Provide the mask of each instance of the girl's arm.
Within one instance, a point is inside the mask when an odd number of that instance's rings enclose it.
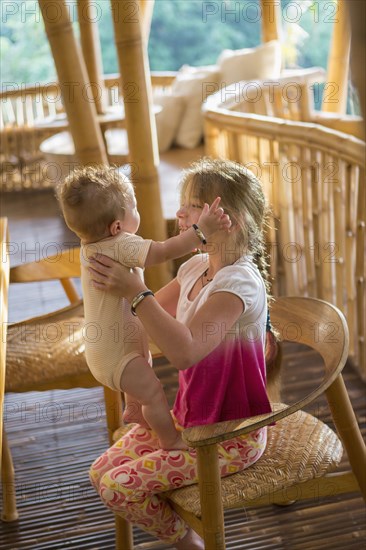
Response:
[[[243,303],[238,296],[227,292],[217,292],[211,296],[199,310],[187,326],[179,322],[164,311],[152,296],[147,297],[136,307],[136,312],[146,331],[168,359],[178,370],[184,370],[190,367],[208,355],[224,339],[225,335],[233,326],[243,312]]]
[[[180,286],[176,278],[171,281],[161,289],[155,293],[155,299],[163,309],[173,317],[175,317],[176,313],[177,305],[180,293]]]
[[[209,354],[223,339],[243,312],[243,303],[236,295],[226,292],[217,292],[211,296],[199,310],[187,326],[179,322],[163,309],[155,298],[151,296],[146,297],[137,307],[136,312],[147,332],[171,363],[179,370],[187,369]],[[95,287],[122,295],[130,301],[139,293],[148,289],[137,274],[105,256],[97,255],[95,260],[90,261],[94,268],[90,268]],[[173,304],[177,298],[179,285],[175,279],[163,289],[161,297],[162,305],[168,303]]]

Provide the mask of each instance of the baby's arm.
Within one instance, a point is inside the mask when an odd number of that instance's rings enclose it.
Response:
[[[178,258],[189,253],[200,244],[202,244],[194,228],[192,227],[179,235],[162,242],[153,241],[151,245],[145,261],[145,266],[153,265],[161,263],[167,260]],[[198,221],[199,228],[205,237],[209,237],[218,230],[224,230],[229,228],[231,224],[229,216],[225,214],[222,208],[218,207],[221,197],[217,197],[210,207],[205,203],[202,213]]]

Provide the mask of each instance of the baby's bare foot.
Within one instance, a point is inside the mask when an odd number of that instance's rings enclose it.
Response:
[[[161,448],[165,450],[188,450],[189,448],[187,444],[185,444],[180,433],[178,432],[177,431],[177,436],[175,440],[170,442],[167,441],[167,442],[160,440]]]

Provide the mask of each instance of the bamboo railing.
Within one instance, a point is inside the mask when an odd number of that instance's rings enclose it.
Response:
[[[346,316],[350,331],[350,355],[362,376],[366,380],[365,332],[366,298],[365,226],[366,222],[365,162],[365,143],[356,137],[330,129],[318,124],[294,121],[243,112],[243,87],[246,83],[240,83],[236,97],[231,96],[229,101],[223,101],[223,90],[209,97],[204,107],[206,153],[214,157],[227,158],[244,164],[261,178],[272,212],[267,236],[274,295],[314,296],[329,301],[341,309]],[[336,331],[329,327],[328,338],[337,338]],[[318,336],[318,327],[314,327],[314,338]]]
[[[0,148],[1,170],[0,174],[2,190],[18,190],[30,188],[40,188],[51,187],[55,184],[54,175],[58,173],[57,167],[42,165],[42,154],[39,149],[41,142],[66,128],[68,123],[62,101],[60,85],[56,82],[33,86],[19,86],[0,93],[0,126],[1,144]],[[118,74],[113,74],[104,77],[104,94],[103,103],[106,109],[115,108],[122,104],[121,82]],[[170,93],[172,83],[177,73],[173,72],[157,72],[151,74],[153,93]],[[47,123],[57,121],[52,129]],[[126,96],[134,90],[124,90]]]

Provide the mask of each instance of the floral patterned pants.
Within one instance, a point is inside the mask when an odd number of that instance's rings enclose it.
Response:
[[[128,521],[163,541],[173,543],[183,538],[187,532],[188,526],[175,512],[167,502],[160,498],[159,493],[181,487],[197,483],[196,451],[194,449],[187,451],[166,451],[159,448],[157,436],[153,432],[136,424],[132,429],[95,461],[90,469],[90,479],[106,506]],[[256,462],[264,452],[267,435],[266,427],[249,434],[223,443],[219,445],[219,461],[222,477],[244,469]]]

